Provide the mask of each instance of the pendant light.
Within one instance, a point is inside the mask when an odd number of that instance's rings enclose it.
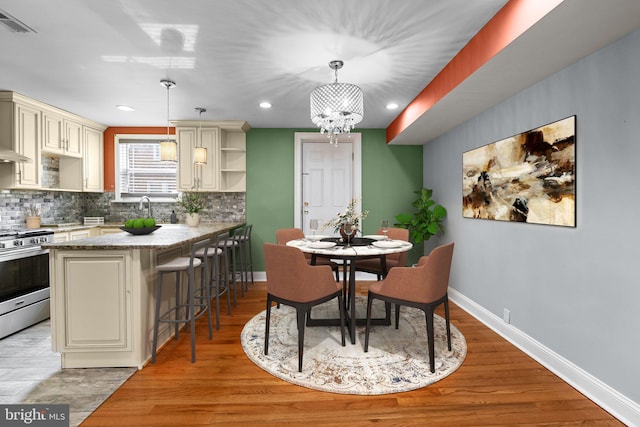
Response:
[[[310,96],[311,121],[320,128],[320,132],[328,134],[329,143],[338,145],[338,136],[341,134],[349,134],[356,124],[363,120],[363,92],[359,87],[353,84],[338,82],[338,70],[342,68],[344,64],[342,60],[334,60],[329,63],[329,67],[334,71],[335,81],[332,83],[320,86],[314,89]]]
[[[168,161],[177,162],[177,144],[174,139],[170,139],[169,130],[170,125],[169,120],[169,93],[170,89],[176,86],[175,82],[168,80],[164,79],[159,82],[167,89],[167,131],[166,140],[160,142],[160,161]]]
[[[201,107],[196,107],[195,109],[199,114],[199,134],[197,138],[196,146],[193,151],[193,163],[197,165],[207,165],[207,149],[202,146],[202,127],[201,116],[203,112],[206,112],[206,109]]]

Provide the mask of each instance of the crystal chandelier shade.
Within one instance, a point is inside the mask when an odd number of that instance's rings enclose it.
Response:
[[[334,70],[335,74],[335,82],[320,86],[314,89],[310,96],[310,109],[312,122],[319,127],[322,134],[327,133],[331,144],[337,145],[338,134],[349,134],[356,124],[362,121],[364,116],[363,111],[363,92],[358,86],[347,83],[338,83],[337,78],[337,70],[343,67],[343,61],[336,60],[329,63],[330,68]]]
[[[177,162],[177,144],[175,140],[170,139],[169,129],[170,125],[169,112],[169,92],[171,88],[175,87],[175,82],[168,80],[163,79],[159,83],[166,88],[167,92],[167,132],[166,139],[160,142],[160,161],[168,161]]]

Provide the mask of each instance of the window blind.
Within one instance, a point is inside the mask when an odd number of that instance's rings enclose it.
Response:
[[[166,196],[171,197],[177,195],[177,164],[173,162],[165,162],[160,160],[160,150],[159,141],[139,141],[121,140],[119,144],[119,176],[120,192],[123,197],[129,196],[133,197],[143,195]]]

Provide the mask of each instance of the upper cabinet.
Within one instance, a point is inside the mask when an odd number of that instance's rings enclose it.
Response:
[[[27,101],[23,102],[14,102],[0,98],[0,148],[13,151],[30,159],[30,162],[0,162],[0,188],[35,189],[40,188],[40,177],[41,173],[40,154],[41,126],[41,111],[37,106]]]
[[[42,113],[43,127],[43,135],[41,147],[41,152],[43,153],[74,157],[78,158],[82,156],[82,124],[70,116],[63,114],[51,109],[43,109]]]
[[[182,127],[176,128],[176,134],[178,142],[179,151],[178,156],[179,160],[178,169],[178,186],[181,191],[219,191],[219,177],[217,165],[219,161],[219,139],[220,133],[217,127]],[[207,149],[207,161],[206,165],[198,165],[194,164],[193,152],[195,147],[202,147]]]
[[[241,121],[177,121],[173,123],[176,127],[176,132],[179,150],[178,169],[178,187],[182,191],[246,192],[246,133],[250,128],[247,122]],[[198,165],[193,163],[193,150],[197,147],[207,148],[207,165]]]
[[[103,191],[103,132],[106,127],[100,124],[13,92],[0,92],[0,146],[17,152],[29,158],[31,162],[0,163],[0,189],[36,189],[70,191]]]
[[[103,131],[99,129],[95,129],[87,126],[83,126],[83,174],[84,178],[83,183],[83,191],[88,192],[103,192],[104,188],[104,152]]]

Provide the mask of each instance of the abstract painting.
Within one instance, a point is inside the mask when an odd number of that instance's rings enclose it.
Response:
[[[566,118],[467,152],[463,153],[463,217],[575,227],[575,153],[576,115]]]

